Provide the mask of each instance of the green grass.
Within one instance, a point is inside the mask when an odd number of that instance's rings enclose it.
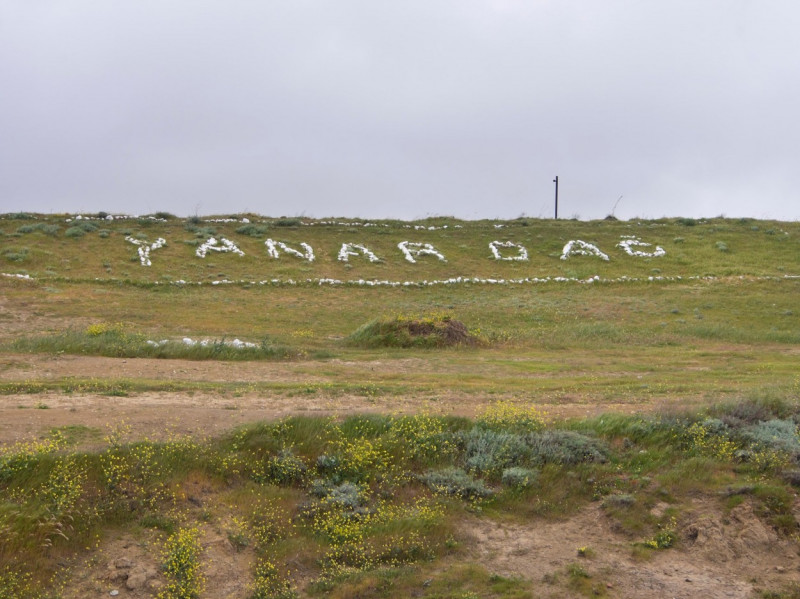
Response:
[[[273,343],[269,338],[265,337],[258,342],[243,346],[240,340],[217,339],[209,340],[191,340],[187,343],[180,339],[155,341],[140,333],[130,331],[120,323],[111,324],[99,323],[82,330],[66,330],[54,335],[45,335],[34,337],[22,337],[8,344],[5,349],[16,352],[35,353],[61,353],[130,358],[134,357],[149,358],[201,360],[249,360],[282,359],[297,357],[300,352]]]
[[[310,219],[273,219],[246,214],[252,222],[191,222],[183,219],[151,220],[86,220],[66,222],[66,215],[32,215],[36,220],[20,225],[13,215],[0,215],[0,229],[24,227],[24,232],[0,237],[0,249],[18,242],[17,234],[30,241],[31,252],[19,264],[13,263],[10,268],[22,268],[35,277],[92,280],[96,277],[121,282],[166,282],[180,280],[207,283],[216,280],[250,281],[318,279],[416,281],[469,277],[504,279],[532,277],[617,277],[776,276],[798,273],[798,224],[772,221],[741,222],[729,219],[708,219],[688,228],[675,219],[652,221],[556,221],[533,219],[525,221],[459,221],[447,218],[413,222],[377,221],[375,228],[320,224]],[[268,237],[296,248],[302,241],[313,247],[316,258],[313,264],[283,253],[279,259],[269,258],[263,241]],[[616,246],[623,235],[634,235],[667,251],[662,258],[631,257]],[[228,238],[243,250],[245,256],[211,252],[203,259],[195,255],[196,244],[211,236]],[[431,256],[421,256],[415,265],[407,261],[396,245],[402,241],[431,243],[448,259],[445,263]],[[562,248],[572,238],[595,243],[611,258],[607,262],[591,256],[575,256],[560,261]],[[529,261],[494,260],[488,245],[493,241],[512,241],[528,248]],[[141,267],[136,245],[124,240],[128,236],[151,242],[163,237],[168,245],[151,252],[152,267]],[[364,244],[381,259],[373,263],[357,255],[346,262],[336,259],[343,243]],[[444,226],[448,229],[414,230],[414,226]]]

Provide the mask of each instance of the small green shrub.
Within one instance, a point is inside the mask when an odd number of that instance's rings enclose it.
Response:
[[[300,218],[280,218],[274,222],[275,226],[282,227],[296,227],[302,224]]]
[[[264,465],[263,473],[257,473],[254,477],[257,482],[268,482],[281,485],[289,485],[301,482],[303,479],[307,470],[306,464],[288,448],[280,451],[277,455],[269,458]]]
[[[524,405],[507,401],[500,401],[492,403],[476,417],[476,426],[483,429],[498,431],[518,433],[528,433],[540,430],[544,427],[544,415],[531,405]]]
[[[641,544],[644,546],[653,549],[666,549],[671,547],[678,541],[678,535],[676,531],[676,520],[673,516],[666,525],[659,525],[659,529],[653,538],[646,540]]]
[[[492,496],[494,492],[486,486],[482,480],[474,478],[462,469],[450,467],[444,469],[429,471],[421,477],[421,481],[429,487],[433,492],[460,497],[464,499],[484,499]]]
[[[403,454],[413,460],[429,463],[452,456],[456,449],[453,436],[445,427],[443,419],[423,414],[418,414],[411,416],[403,416],[393,420],[390,433],[396,447],[399,447]]]
[[[85,235],[86,231],[82,227],[78,226],[72,226],[65,230],[65,236],[71,238],[79,238]]]
[[[311,484],[309,488],[309,494],[325,500],[326,504],[336,506],[347,512],[354,512],[365,506],[367,495],[364,488],[352,482],[347,481],[335,484],[330,480],[316,479]]]
[[[529,468],[515,467],[504,469],[501,476],[501,482],[504,486],[516,489],[523,489],[528,488],[535,484],[538,478],[538,472]]]
[[[791,420],[772,419],[768,421],[751,425],[741,430],[740,436],[753,446],[760,448],[781,451],[794,455],[800,455],[800,441],[796,424]]]
[[[248,599],[295,599],[299,596],[292,586],[290,581],[279,573],[278,569],[273,563],[263,557],[257,563],[254,574],[253,592]]]
[[[13,262],[22,262],[26,260],[28,256],[29,252],[29,248],[4,248],[0,254],[0,255],[8,261]]]
[[[549,463],[571,465],[588,462],[603,463],[607,460],[607,449],[601,441],[574,431],[545,431],[540,433],[532,433],[526,436],[525,440],[531,452],[531,459],[536,463]]]
[[[768,421],[786,412],[782,406],[771,406],[764,402],[756,401],[739,401],[718,407],[715,411],[718,415],[719,419],[732,429],[740,428],[747,425],[755,424],[762,421]]]
[[[318,471],[323,474],[332,474],[340,467],[341,463],[338,457],[339,456],[323,454],[318,456],[316,463]]]
[[[158,595],[158,599],[196,599],[202,592],[205,586],[205,578],[200,570],[202,550],[199,538],[199,530],[195,528],[184,528],[169,537],[164,545],[162,566],[168,583]]]
[[[524,463],[530,455],[530,449],[526,444],[521,436],[516,434],[483,429],[476,427],[471,430],[458,436],[459,440],[463,445],[464,461],[467,470],[483,474],[496,475],[506,468]]]

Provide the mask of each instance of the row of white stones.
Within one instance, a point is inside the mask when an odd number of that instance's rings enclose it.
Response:
[[[495,260],[516,261],[528,261],[528,251],[523,245],[510,241],[493,241],[488,244]],[[301,251],[291,247],[284,242],[267,239],[265,243],[268,255],[279,260],[281,251],[312,263],[315,259],[313,248],[305,242],[300,242]],[[397,245],[409,263],[416,263],[418,257],[428,255],[436,257],[440,261],[446,262],[445,256],[431,244],[403,241]],[[224,237],[219,238],[210,237],[196,249],[196,255],[204,259],[209,251],[222,252],[231,252],[242,256],[246,255],[235,243]],[[560,259],[565,260],[574,255],[594,255],[608,262],[609,257],[596,246],[581,240],[571,240],[564,246]],[[626,237],[616,245],[624,250],[628,255],[640,257],[662,257],[667,253],[658,245],[653,252],[633,251],[632,246],[647,247],[651,245],[633,237]],[[351,256],[363,255],[371,262],[376,262],[380,259],[363,244],[343,243],[337,257],[339,261],[348,262]],[[166,245],[166,240],[159,238],[152,244],[127,236],[125,240],[138,246],[138,251],[142,266],[151,266],[150,252]],[[511,256],[502,256],[500,248],[515,248],[518,254]]]
[[[650,282],[672,282],[702,280],[708,281],[727,280],[762,281],[800,280],[800,275],[764,276],[752,276],[718,277],[713,275],[679,276],[662,276],[602,278],[597,275],[584,279],[573,277],[530,277],[511,279],[503,279],[472,277],[457,277],[446,279],[414,281],[368,280],[363,279],[345,280],[330,278],[310,278],[299,280],[275,278],[261,281],[249,280],[219,280],[208,282],[179,280],[167,282],[157,281],[151,284],[156,285],[199,286],[212,285],[265,285],[286,286],[309,285],[329,286],[406,287],[422,287],[444,285],[474,284],[485,285],[511,285],[561,283],[589,284],[598,283],[608,284]],[[0,276],[29,281],[36,281],[40,279],[26,274],[9,273],[0,273]],[[99,277],[91,280],[102,282],[118,282],[118,279],[103,279]]]

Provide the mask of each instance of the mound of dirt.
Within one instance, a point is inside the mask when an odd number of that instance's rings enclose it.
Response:
[[[470,333],[465,324],[448,316],[438,316],[426,318],[412,318],[400,317],[389,320],[375,320],[361,327],[348,338],[349,343],[357,346],[370,348],[381,347],[437,347],[470,346],[478,345],[479,339]]]
[[[461,321],[450,319],[443,319],[441,324],[434,322],[414,320],[410,321],[407,326],[409,334],[413,337],[435,336],[441,339],[444,345],[448,346],[461,345],[474,345],[478,340],[470,334],[467,328]]]

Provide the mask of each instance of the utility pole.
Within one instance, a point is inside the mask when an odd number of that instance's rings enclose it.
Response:
[[[558,190],[559,178],[557,175],[553,181],[555,184],[555,218],[557,221],[558,217]]]

